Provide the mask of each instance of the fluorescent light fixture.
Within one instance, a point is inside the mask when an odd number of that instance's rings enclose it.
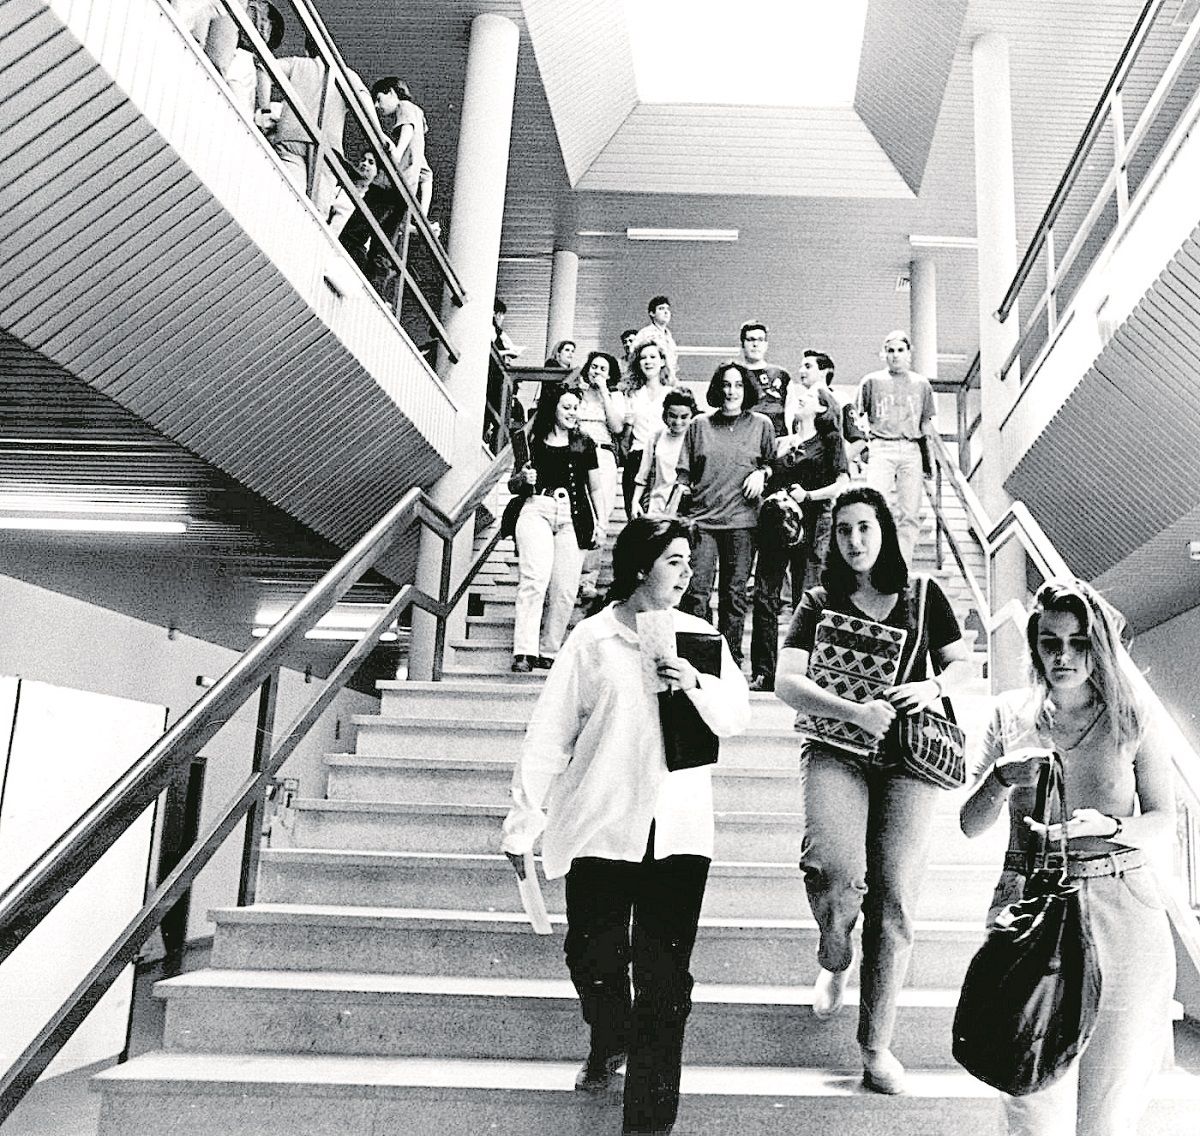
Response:
[[[943,250],[977,250],[978,244],[978,237],[961,236],[920,235],[913,234],[909,236],[910,246],[915,249]]]
[[[641,103],[753,106],[852,106],[855,94],[869,0],[842,0],[835,4],[813,0],[740,0],[734,12],[726,0],[623,0],[638,96]]]
[[[626,235],[629,240],[642,241],[667,241],[732,242],[739,240],[739,230],[735,229],[644,228],[631,228],[626,229]]]
[[[585,238],[594,238],[617,237],[625,235],[621,230],[577,230],[575,235]]]
[[[167,497],[125,497],[112,501],[102,501],[76,498],[66,494],[56,495],[40,494],[0,493],[0,512],[68,513],[77,514],[117,514],[127,518],[153,514],[186,514],[187,502]]]
[[[358,641],[362,636],[366,629],[325,628],[317,627],[306,633],[305,638],[315,640]],[[270,627],[264,626],[256,626],[251,630],[254,638],[263,638],[269,633]],[[397,631],[385,631],[378,637],[381,642],[397,641],[398,637]]]
[[[34,516],[24,517],[0,516],[0,529],[14,530],[91,533],[129,533],[167,535],[178,535],[187,532],[187,524],[182,521],[160,521],[144,519],[126,519],[107,517],[40,517]]]

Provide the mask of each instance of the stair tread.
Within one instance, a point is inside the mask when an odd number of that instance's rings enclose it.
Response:
[[[369,1087],[378,1090],[424,1087],[481,1089],[493,1093],[499,1090],[537,1090],[573,1095],[578,1062],[523,1062],[519,1060],[474,1060],[459,1058],[380,1057],[342,1057],[335,1054],[263,1053],[183,1053],[156,1050],[99,1073],[91,1083],[107,1092],[142,1092],[146,1087],[204,1083],[232,1094],[285,1084],[309,1088],[320,1096]],[[684,1065],[682,1091],[689,1096],[869,1096],[858,1086],[859,1070],[845,1070],[847,1077],[833,1076],[829,1069],[773,1068],[766,1066]],[[964,1071],[953,1069],[908,1070],[908,1098],[994,1098],[996,1092]],[[1155,1095],[1188,1099],[1200,1094],[1200,1079],[1172,1071],[1159,1077]],[[904,1107],[904,1098],[887,1098],[889,1107]]]
[[[404,994],[438,996],[577,1001],[577,993],[569,978],[507,978],[340,971],[256,970],[206,968],[155,983],[157,997],[177,997],[192,992],[209,992],[236,996],[253,991],[297,995],[307,999],[358,994],[371,998]],[[797,985],[733,984],[696,983],[691,998],[696,1005],[740,1005],[768,1008],[811,1006],[814,992],[813,987]],[[945,1008],[957,1005],[958,989],[925,987],[903,989],[897,1003],[902,1006]],[[858,986],[849,985],[846,996],[847,1004],[858,1004]]]
[[[156,1085],[168,1090],[200,1085],[234,1094],[273,1089],[277,1085],[303,1086],[314,1095],[333,1095],[370,1088],[382,1092],[420,1087],[475,1089],[492,1093],[503,1090],[561,1092],[571,1097],[578,1063],[286,1054],[219,1054],[153,1051],[99,1073],[91,1083],[106,1092],[139,1092]],[[897,1110],[934,1098],[993,1099],[998,1094],[960,1069],[908,1069],[906,1096],[880,1098],[861,1089],[858,1070],[842,1071],[797,1067],[684,1065],[682,1085],[684,1096],[749,1096],[808,1097],[859,1096]],[[1200,1100],[1200,1077],[1177,1068],[1158,1074],[1151,1094],[1158,1100]]]
[[[499,853],[406,852],[309,848],[264,848],[261,853],[261,863],[333,863],[348,867],[378,867],[410,865],[414,867],[448,867],[467,871],[490,870],[511,870],[505,856]],[[795,861],[729,861],[713,860],[708,877],[800,878]],[[932,862],[928,868],[946,874],[977,878],[986,875],[990,880],[996,869],[993,865]]]
[[[531,933],[527,916],[520,912],[478,911],[463,909],[383,908],[297,904],[257,904],[250,907],[217,908],[209,912],[210,918],[220,924],[275,924],[287,922],[332,926],[392,926],[431,927],[446,930],[483,927],[502,933]],[[728,917],[702,916],[698,925],[705,936],[734,936],[748,932],[769,931],[774,937],[814,933],[817,924],[811,919]],[[917,936],[979,941],[982,932],[978,922],[936,920],[916,920],[913,924]],[[565,927],[565,916],[552,912],[549,917],[552,925]]]
[[[466,804],[427,802],[380,802],[368,800],[312,798],[297,798],[292,803],[292,807],[302,811],[358,814],[421,815],[464,817],[484,817],[501,819],[507,815],[510,806],[502,802],[491,804]],[[749,810],[716,810],[714,816],[727,824],[746,824],[755,823],[784,826],[799,824],[803,814],[796,812],[761,812]]]

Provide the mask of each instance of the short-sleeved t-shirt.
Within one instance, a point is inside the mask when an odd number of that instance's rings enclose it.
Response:
[[[913,371],[899,377],[884,370],[868,374],[862,381],[859,393],[859,407],[867,417],[872,438],[884,440],[900,440],[917,441],[923,436],[925,425],[934,417],[934,399],[931,385],[925,377]]]
[[[787,393],[791,378],[785,369],[771,365],[764,364],[747,368],[757,390],[758,401],[753,410],[770,418],[777,437],[784,435],[787,431],[785,419],[785,406]]]
[[[848,474],[848,466],[841,434],[822,431],[777,457],[773,464],[773,473],[766,490],[767,495],[797,485],[805,490],[817,490],[833,484],[843,474]]]
[[[924,642],[915,642],[915,632],[918,602],[917,581],[914,577],[886,617],[875,622],[905,629],[908,635],[899,663],[898,674],[904,675],[909,659],[917,652],[907,681],[918,681],[927,677],[927,656],[929,651],[937,651],[961,639],[961,631],[948,600],[935,580],[929,578],[927,585]],[[826,610],[868,618],[847,596],[829,594],[824,587],[815,587],[805,592],[795,612],[783,646],[812,652],[817,624]],[[881,743],[880,752],[885,758],[898,759],[899,716]]]

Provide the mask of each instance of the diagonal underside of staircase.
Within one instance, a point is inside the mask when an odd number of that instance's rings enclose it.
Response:
[[[544,675],[510,674],[515,557],[504,541],[475,584],[467,626],[443,683],[382,682],[380,714],[359,719],[355,752],[328,755],[326,796],[297,801],[289,844],[263,849],[257,903],[216,911],[211,966],[158,984],[167,1009],[163,1048],[100,1075],[101,1136],[198,1136],[218,1131],[237,1136],[494,1133],[500,1136],[587,1136],[619,1130],[619,1098],[583,1096],[571,1088],[588,1039],[562,957],[563,881],[545,886],[554,934],[535,936],[522,913],[511,869],[496,851],[513,762]],[[1006,841],[1001,825],[976,842],[963,838],[955,823],[960,794],[943,795],[921,898],[909,980],[899,1008],[895,1052],[910,1070],[908,1096],[887,1098],[862,1091],[856,1041],[857,989],[852,985],[845,1012],[824,1024],[811,1015],[817,936],[797,866],[802,826],[793,713],[770,694],[754,694],[752,729],[724,743],[714,779],[716,846],[692,968],[697,980],[685,1049],[684,1096],[676,1134],[877,1132],[930,1136],[1003,1133],[996,1095],[956,1067],[950,1052],[950,1026],[962,975],[982,936],[982,922]],[[1172,1069],[1162,1074],[1145,1131],[1167,1136],[1193,1131],[1200,1090],[1191,1074]],[[961,581],[931,564],[929,539],[918,550],[918,567],[937,573],[962,620],[968,615],[969,593]],[[983,678],[955,700],[968,731],[981,729],[988,709]]]

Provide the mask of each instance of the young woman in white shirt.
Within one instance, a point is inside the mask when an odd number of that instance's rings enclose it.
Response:
[[[628,524],[615,541],[609,605],[577,626],[563,646],[532,715],[513,779],[514,806],[504,822],[503,851],[522,856],[541,835],[543,868],[548,879],[566,875],[566,961],[592,1035],[589,1054],[575,1082],[578,1089],[597,1093],[613,1087],[616,1071],[627,1056],[624,1102],[624,1133],[670,1133],[678,1107],[682,1047],[693,982],[688,969],[714,843],[711,766],[667,771],[657,698],[643,683],[637,627],[638,612],[676,609],[690,579],[691,531],[685,521],[641,516]],[[685,659],[659,664],[659,676],[685,692],[704,721],[719,738],[744,731],[749,721],[748,686],[722,642],[720,676],[701,674]],[[675,630],[712,635],[708,623],[674,610]]]
[[[662,347],[656,339],[643,339],[635,342],[626,383],[628,408],[627,417],[628,429],[631,436],[623,470],[623,493],[626,515],[630,517],[634,515],[633,505],[636,493],[636,479],[644,452],[662,421],[663,402],[667,393],[674,387],[674,379],[666,361]]]

